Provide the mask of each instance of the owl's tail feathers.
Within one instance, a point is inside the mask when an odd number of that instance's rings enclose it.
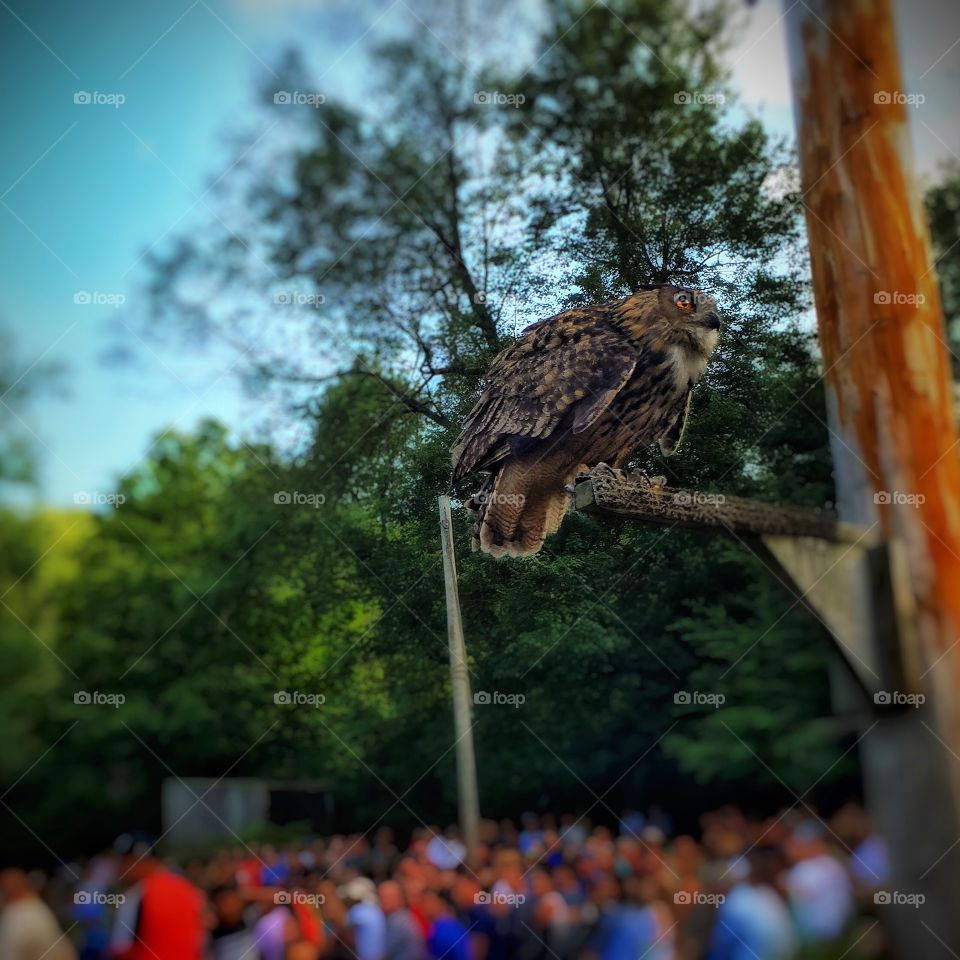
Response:
[[[511,464],[504,467],[486,482],[483,488],[468,501],[466,506],[477,514],[471,546],[495,557],[509,556],[513,557],[532,556],[539,552],[547,536],[558,530],[568,506],[569,497],[562,487],[545,489],[530,486],[523,467]]]

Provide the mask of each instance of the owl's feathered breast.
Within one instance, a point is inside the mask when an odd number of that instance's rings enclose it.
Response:
[[[633,374],[593,426],[594,437],[602,442],[609,437],[613,442],[613,449],[599,456],[610,456],[623,445],[637,446],[649,444],[659,437],[676,413],[676,406],[686,395],[691,386],[683,359],[653,343],[642,349]]]

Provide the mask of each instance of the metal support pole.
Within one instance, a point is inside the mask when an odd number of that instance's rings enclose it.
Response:
[[[439,496],[439,506],[449,645],[449,653],[456,747],[459,823],[469,862],[475,855],[479,837],[479,801],[476,768],[476,761],[471,718],[471,693],[460,607],[455,553],[449,496]]]

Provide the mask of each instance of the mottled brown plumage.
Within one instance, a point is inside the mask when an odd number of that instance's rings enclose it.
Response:
[[[658,439],[664,454],[674,453],[680,441],[692,391],[716,345],[720,323],[712,299],[686,288],[664,285],[610,303],[568,310],[526,328],[519,340],[498,355],[488,372],[483,393],[469,414],[452,449],[453,483],[475,471],[489,471],[492,476],[468,505],[478,512],[475,546],[495,556],[536,554],[547,536],[559,528],[570,498],[565,488],[581,472],[605,462],[618,469],[633,451]]]

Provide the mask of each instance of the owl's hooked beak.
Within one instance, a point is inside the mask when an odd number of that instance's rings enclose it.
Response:
[[[702,322],[709,330],[719,330],[722,325],[719,315],[715,311],[711,311],[705,315]]]

